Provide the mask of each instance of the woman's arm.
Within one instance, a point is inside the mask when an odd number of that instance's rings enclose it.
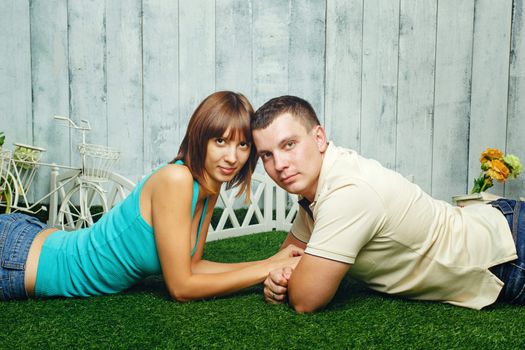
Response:
[[[264,260],[244,262],[238,263],[221,263],[212,261],[204,260],[200,260],[192,264],[192,273],[197,274],[208,274],[228,272],[239,270],[245,268],[259,264],[263,263]]]
[[[278,252],[273,256],[263,260],[252,261],[233,263],[224,263],[206,260],[202,259],[204,248],[208,233],[208,231],[215,206],[219,195],[216,195],[209,198],[209,201],[206,214],[202,224],[201,233],[196,251],[191,260],[191,265],[192,273],[201,274],[208,274],[234,271],[260,264],[269,259],[283,259],[288,257],[299,256],[303,254],[304,248],[300,249],[296,246],[288,242],[289,247],[283,251]]]
[[[165,171],[157,177],[155,186],[151,192],[151,214],[159,258],[167,288],[172,297],[180,301],[186,301],[231,293],[261,282],[271,270],[288,265],[293,266],[297,264],[299,257],[291,258],[268,259],[257,263],[249,263],[233,270],[218,272],[217,265],[208,270],[205,263],[198,273],[192,270],[192,262],[198,265],[206,236],[204,231],[200,239],[196,253],[197,257],[191,258],[190,253],[191,249],[190,236],[192,222],[191,215],[191,207],[193,180],[189,171],[179,169],[175,171]],[[209,219],[203,223],[203,231],[206,229]]]
[[[263,263],[272,260],[276,260],[299,256],[303,254],[304,250],[290,244],[287,248],[281,250],[274,255],[264,260],[252,261],[236,263],[222,263],[211,261],[201,259],[192,263],[192,273],[202,273],[206,274],[215,273],[234,271],[249,267]]]
[[[191,265],[192,273],[197,274],[207,274],[227,272],[238,270],[262,263],[264,260],[253,261],[234,263],[221,263],[202,259],[202,257],[209,227],[213,213],[214,208],[218,198],[218,195],[210,197],[207,210],[201,230],[201,236],[200,236],[196,251],[191,260]]]

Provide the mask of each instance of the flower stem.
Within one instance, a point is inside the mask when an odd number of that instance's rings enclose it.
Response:
[[[481,186],[480,192],[482,192],[489,188],[493,186],[491,179],[487,177],[485,177],[482,187]]]

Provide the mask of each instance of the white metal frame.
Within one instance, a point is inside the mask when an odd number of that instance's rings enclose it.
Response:
[[[51,173],[50,180],[50,192],[53,193],[50,198],[48,225],[53,226],[59,225],[58,219],[59,215],[59,209],[65,198],[71,197],[71,193],[79,191],[79,186],[78,181],[72,181],[72,179],[80,179],[81,169],[74,169],[59,173],[59,167],[54,167]],[[101,190],[104,194],[103,202],[108,211],[109,210],[128,195],[133,189],[135,185],[133,182],[121,175],[114,172],[108,172],[106,181],[102,183],[98,182],[96,188]]]
[[[0,184],[3,195],[0,199],[0,204],[10,210],[34,213],[46,208],[41,204],[49,197],[49,225],[58,226],[63,229],[76,229],[91,225],[94,220],[93,216],[101,214],[91,212],[91,206],[101,204],[105,213],[133,189],[134,184],[120,175],[111,172],[111,167],[119,159],[119,152],[103,145],[86,144],[86,133],[92,129],[88,120],[82,120],[78,126],[69,118],[55,115],[54,119],[66,121],[69,127],[78,130],[82,133],[82,141],[78,146],[78,150],[81,157],[81,164],[80,168],[40,162],[40,154],[46,150],[38,147],[14,143],[17,149],[13,152],[1,151],[0,156]],[[30,189],[37,171],[41,165],[51,167],[50,186],[50,191],[41,198],[30,204],[27,195]],[[59,168],[68,169],[62,174],[57,173]],[[24,148],[24,153],[16,153],[18,148]],[[9,198],[5,195],[5,186],[8,190]],[[58,200],[59,193],[61,198]]]

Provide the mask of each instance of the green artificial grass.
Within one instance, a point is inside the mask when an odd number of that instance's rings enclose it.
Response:
[[[482,311],[472,310],[439,303],[410,301],[390,297],[369,291],[361,285],[349,279],[344,280],[333,302],[324,311],[309,315],[297,314],[285,305],[269,305],[263,302],[261,285],[233,295],[205,301],[178,303],[170,300],[160,277],[154,277],[121,294],[80,299],[64,299],[0,302],[0,349],[41,348],[145,349],[158,348],[191,349],[350,349],[358,348],[385,349],[524,349],[525,343],[521,324],[525,317],[525,307],[499,304]],[[230,262],[265,258],[276,250],[285,236],[285,232],[269,232],[207,243],[204,256],[211,260]]]

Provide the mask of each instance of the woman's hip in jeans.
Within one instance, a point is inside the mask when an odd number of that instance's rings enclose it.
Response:
[[[45,229],[47,226],[35,218],[24,214],[17,213],[13,214],[0,214],[0,301],[22,299],[27,299],[28,295],[26,291],[25,279],[26,273],[28,255],[33,242],[38,233]]]

